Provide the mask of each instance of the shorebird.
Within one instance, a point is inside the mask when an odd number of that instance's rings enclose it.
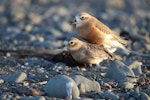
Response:
[[[71,38],[67,41],[64,42],[66,43],[64,43],[66,47],[68,52],[70,52],[74,60],[78,62],[83,64],[87,64],[91,66],[94,64],[95,65],[99,67],[99,65],[102,61],[107,59],[110,60],[119,59],[117,60],[122,60],[122,58],[120,56],[113,53],[111,53],[106,49],[105,49],[103,45],[98,45],[85,42],[82,41],[76,38]]]
[[[108,51],[112,53],[116,51],[118,49],[122,49],[129,54],[130,52],[125,46],[127,45],[127,41],[122,38],[116,34],[111,29],[101,22],[96,18],[93,16],[87,13],[83,12],[81,13],[80,13],[76,15],[74,20],[73,20],[72,24],[75,24],[76,26],[77,31],[80,37],[81,37],[89,42],[94,44],[103,45]]]

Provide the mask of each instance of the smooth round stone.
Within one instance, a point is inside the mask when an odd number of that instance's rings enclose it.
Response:
[[[0,79],[0,84],[4,83],[4,80],[2,79]]]
[[[119,99],[119,96],[111,92],[107,91],[106,90],[103,94],[106,99],[117,100]]]
[[[71,27],[70,23],[64,22],[62,22],[59,24],[61,29],[65,32],[67,32],[71,33],[72,29],[72,25]]]
[[[72,76],[73,79],[76,83],[80,91],[80,93],[83,93],[81,94],[88,92],[95,91],[99,91],[97,92],[101,91],[101,89],[99,83],[95,81],[92,81],[88,79],[87,78],[80,75],[76,75]]]
[[[135,97],[133,98],[138,99],[140,95],[140,93],[133,91],[131,93],[130,91],[130,96]]]
[[[51,97],[64,98],[69,98],[67,97],[72,98],[78,98],[80,93],[79,94],[79,90],[76,84],[73,79],[65,75],[59,75],[57,76],[56,76],[50,79],[49,81],[44,88],[45,93],[49,96]]]
[[[126,89],[130,89],[134,88],[134,84],[129,82],[122,82],[124,83],[119,83],[118,86],[120,86],[122,88]]]
[[[150,98],[146,93],[142,92],[140,94],[140,100],[150,100]]]
[[[18,83],[23,81],[27,78],[27,74],[23,72],[18,72],[16,73],[4,76],[0,77],[6,82],[14,83],[14,82]]]
[[[131,68],[136,76],[138,76],[142,75],[142,69],[141,68],[142,62],[136,61],[132,62],[134,61],[125,61],[125,64],[129,66],[129,68]]]
[[[22,100],[47,100],[42,96],[39,96],[35,97],[26,97],[19,99]]]
[[[113,61],[111,61],[109,69],[110,70],[106,73],[105,78],[105,79],[109,78],[107,79],[117,80],[119,82],[134,82],[138,81],[134,78],[135,76],[135,75],[132,69],[130,68],[122,62],[117,60]]]
[[[27,34],[21,33],[17,34],[16,34],[14,38],[14,40],[21,41],[29,41],[27,42],[31,41],[34,41],[36,39],[35,36]]]
[[[150,89],[148,88],[146,89],[144,89],[143,92],[144,92],[150,96]]]
[[[137,100],[135,98],[131,97],[127,100]]]

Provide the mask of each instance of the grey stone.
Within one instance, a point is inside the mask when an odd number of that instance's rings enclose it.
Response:
[[[140,93],[133,91],[131,93],[130,91],[130,96],[135,97],[133,98],[138,99],[140,97]]]
[[[76,75],[72,76],[73,79],[76,83],[79,89],[81,94],[88,92],[95,91],[101,91],[101,89],[99,83],[95,81],[92,81],[80,75]]]
[[[4,76],[0,77],[6,82],[14,83],[14,82],[18,83],[24,81],[27,77],[26,73],[22,72],[18,72],[16,73]]]
[[[105,76],[105,79],[109,78],[110,79],[117,80],[119,82],[136,82],[137,80],[133,77],[135,77],[134,73],[131,68],[130,68],[126,65],[120,61],[116,60],[115,61],[111,61],[110,67],[108,71]]]
[[[140,100],[150,100],[150,98],[146,93],[142,92],[140,94]]]
[[[120,97],[115,94],[111,92],[107,91],[106,90],[103,94],[106,99],[118,100],[119,98]]]
[[[68,34],[65,36],[66,40],[67,40],[73,37],[77,38],[81,40],[86,41],[80,37],[77,33],[71,33],[73,34]]]
[[[127,100],[137,100],[135,98],[131,97]]]
[[[129,82],[122,82],[124,83],[119,83],[118,86],[125,89],[130,89],[134,88],[134,84]]]
[[[19,99],[22,100],[47,100],[42,96],[39,96],[35,97],[26,97]]]
[[[60,75],[56,76],[50,79],[49,81],[44,88],[45,93],[49,96],[51,97],[64,98],[69,97],[67,96],[72,96],[72,98],[78,98],[80,93],[79,94],[79,90],[76,84],[73,79],[72,79],[69,77],[65,75]],[[72,84],[72,86],[69,85]]]
[[[29,13],[29,17],[31,21],[32,24],[35,25],[39,25],[42,21],[42,16],[36,13]]]
[[[91,98],[80,98],[78,99],[72,99],[75,100],[94,100]],[[98,98],[97,100],[99,100]]]
[[[140,41],[137,42],[135,41],[132,46],[133,50],[137,50],[139,52],[143,52],[144,48],[143,47],[144,44]]]
[[[125,1],[123,0],[115,0],[113,1],[109,0],[105,0],[106,6],[112,8],[110,7],[114,8],[112,7],[116,8],[121,9],[125,7]]]
[[[21,41],[34,41],[36,39],[35,36],[27,34],[21,33],[17,34],[16,34],[14,38],[14,40]]]
[[[4,80],[2,79],[0,79],[0,84],[4,83]]]
[[[1,93],[0,98],[2,100],[6,100],[7,98],[7,93]]]
[[[72,25],[71,27],[70,23],[68,23],[65,21],[66,22],[62,22],[59,24],[61,29],[65,32],[67,32],[71,33],[72,29]]]
[[[128,100],[130,97],[130,93],[128,91],[127,94],[126,92],[124,96],[126,100]]]
[[[42,48],[46,48],[50,49],[52,47],[52,43],[50,42],[46,42],[48,41],[44,42],[37,41],[33,43],[33,46],[36,47]]]
[[[62,37],[63,33],[58,30],[54,29],[55,28],[50,28],[50,31],[53,36],[57,38],[58,38]]]
[[[144,89],[143,92],[144,92],[150,96],[150,89],[148,88],[146,89]]]

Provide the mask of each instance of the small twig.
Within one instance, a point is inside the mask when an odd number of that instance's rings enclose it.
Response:
[[[136,55],[144,57],[150,57],[150,54],[145,54],[134,51],[131,51],[130,55]]]

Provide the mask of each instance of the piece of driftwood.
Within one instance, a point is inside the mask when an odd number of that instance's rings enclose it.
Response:
[[[6,56],[6,57],[14,59],[25,59],[31,57],[36,57],[42,59],[43,59],[57,63],[57,62],[61,62],[64,63],[69,66],[75,66],[84,67],[88,67],[87,65],[85,66],[84,65],[79,63],[74,60],[69,52],[65,51],[63,50],[65,49],[46,50],[38,50],[40,49],[32,50],[6,50],[8,49],[4,50],[1,49],[0,51],[0,55]],[[143,65],[145,66],[149,66],[150,62],[150,56],[149,54],[145,54],[133,51],[131,51],[130,55],[128,55],[129,57],[134,56],[140,57],[140,58],[144,60],[144,61]]]
[[[20,59],[25,59],[31,57],[36,57],[42,59],[48,60],[54,62],[62,62],[69,66],[83,66],[83,64],[81,64],[75,61],[72,57],[70,53],[65,51],[62,49],[57,49],[53,50],[0,50],[0,54],[6,55],[6,58],[8,53],[11,55],[7,57],[9,58]]]

